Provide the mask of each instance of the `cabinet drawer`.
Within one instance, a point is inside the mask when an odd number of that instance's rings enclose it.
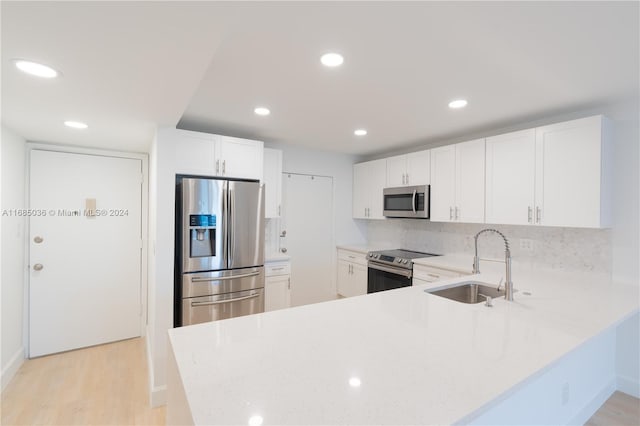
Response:
[[[265,275],[267,276],[290,275],[290,262],[275,262],[273,263],[269,263],[265,265]]]
[[[367,264],[366,254],[358,252],[347,250],[342,249],[338,249],[338,259],[341,260],[366,266]]]
[[[429,282],[434,282],[462,276],[467,275],[458,271],[450,270],[446,269],[427,266],[419,265],[414,265],[414,278],[424,281]]]

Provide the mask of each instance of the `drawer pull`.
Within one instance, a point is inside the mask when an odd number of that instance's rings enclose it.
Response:
[[[214,305],[224,304],[228,303],[232,303],[236,302],[250,299],[255,298],[260,296],[260,293],[257,293],[247,296],[236,298],[225,300],[216,301],[198,302],[191,302],[191,306],[194,307]]]
[[[428,276],[435,278],[440,278],[440,275],[435,274],[427,273]]]

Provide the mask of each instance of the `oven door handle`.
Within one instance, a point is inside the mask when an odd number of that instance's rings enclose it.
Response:
[[[416,200],[417,190],[414,189],[413,191],[412,200],[412,205],[413,213],[416,214],[417,214],[416,207]]]
[[[409,278],[413,277],[412,276],[412,272],[413,271],[404,269],[388,267],[379,264],[369,263],[368,264],[368,268],[379,270],[390,273],[403,276]]]
[[[256,293],[248,296],[230,299],[216,301],[198,302],[191,302],[191,306],[193,307],[213,305],[232,303],[258,297],[260,296],[260,293]]]

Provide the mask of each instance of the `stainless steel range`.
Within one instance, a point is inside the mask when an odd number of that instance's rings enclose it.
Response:
[[[381,291],[410,286],[412,285],[413,265],[413,259],[439,256],[439,254],[428,253],[399,249],[392,250],[372,251],[368,253],[368,282],[367,293],[371,293]]]

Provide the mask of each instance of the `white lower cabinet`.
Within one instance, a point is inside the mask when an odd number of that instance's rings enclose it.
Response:
[[[279,262],[267,263],[265,266],[265,312],[286,308],[290,307],[291,282],[290,273],[290,262],[286,261]]]
[[[360,253],[342,249],[338,249],[338,261],[337,292],[340,296],[347,297],[362,295],[367,294],[367,282],[368,274],[367,261],[364,253]]]
[[[436,267],[431,266],[419,265],[414,264],[412,284],[414,285],[437,282],[438,281],[469,275],[459,271]]]

